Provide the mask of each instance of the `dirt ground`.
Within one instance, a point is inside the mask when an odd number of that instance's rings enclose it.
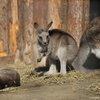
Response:
[[[100,77],[99,73],[84,74],[79,73],[81,72],[75,71],[71,71],[67,74],[65,76],[59,75],[61,74],[46,76],[42,76],[38,77],[36,73],[33,72],[34,66],[27,66],[22,63],[20,64],[0,64],[0,68],[2,68],[7,67],[12,68],[18,71],[21,77],[21,86],[19,87],[14,87],[6,88],[2,90],[0,90],[0,100],[100,100]]]

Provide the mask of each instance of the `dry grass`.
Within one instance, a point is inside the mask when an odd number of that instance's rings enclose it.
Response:
[[[42,84],[44,85],[45,84],[65,84],[75,82],[79,82],[89,80],[94,80],[94,83],[89,85],[88,88],[88,90],[94,92],[98,94],[100,94],[100,82],[99,77],[100,79],[100,74],[96,72],[97,73],[83,74],[77,71],[72,71],[65,75],[63,75],[59,74],[59,73],[55,75],[51,75],[38,77],[36,72],[32,71],[34,70],[34,68],[31,64],[31,66],[28,65],[27,67],[25,64],[21,63],[19,64],[10,64],[0,65],[1,69],[3,67],[10,67],[18,71],[21,77],[21,84],[25,85],[26,83],[31,82],[35,83],[35,87],[36,85],[37,87]],[[17,91],[17,88],[16,89]]]
[[[97,94],[100,94],[100,80],[97,80],[95,83],[91,84],[88,88],[89,91],[94,92]]]

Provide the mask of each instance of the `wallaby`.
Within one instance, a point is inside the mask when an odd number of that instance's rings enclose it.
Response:
[[[80,45],[78,53],[76,57],[72,63],[72,66],[76,69],[83,73],[87,73],[95,71],[99,71],[98,69],[96,70],[97,69],[92,69],[93,66],[94,68],[98,66],[99,69],[100,67],[100,17],[95,18],[92,22],[91,21],[85,30],[83,35],[81,39]]]
[[[61,65],[60,72],[60,73],[65,74],[66,74],[66,68],[67,64],[71,62],[75,57],[77,53],[78,49],[77,44],[73,37],[67,33],[59,29],[55,29],[49,30],[49,29],[51,26],[53,22],[51,21],[47,26],[46,28],[42,29],[35,21],[34,26],[34,27],[37,31],[38,33],[37,42],[37,46],[38,50],[40,53],[44,53],[43,56],[38,59],[38,61],[41,61],[44,56],[47,56],[49,59],[49,64],[50,66],[49,71],[45,72],[44,75],[52,74],[56,74],[57,73],[56,66],[56,60],[59,60],[60,62],[60,67]]]

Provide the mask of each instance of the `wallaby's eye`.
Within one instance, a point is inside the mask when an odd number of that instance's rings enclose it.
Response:
[[[42,40],[42,37],[40,36],[37,37],[41,40]]]
[[[49,36],[47,36],[47,39],[49,39]]]

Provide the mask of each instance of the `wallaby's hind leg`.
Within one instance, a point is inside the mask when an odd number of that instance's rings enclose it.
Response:
[[[84,67],[84,65],[90,53],[90,48],[88,44],[86,43],[88,42],[84,43],[83,43],[80,48],[79,51],[78,55],[76,57],[72,63],[73,68],[80,71],[80,72],[84,73],[88,73],[92,71],[94,71],[89,69],[88,70],[88,65],[86,69],[86,67]]]
[[[58,57],[60,61],[60,73],[62,74],[66,74],[66,70],[67,72],[66,68],[67,60],[67,55],[66,57],[67,53],[67,50],[66,49],[68,48],[64,47],[60,47],[58,51]]]
[[[66,63],[68,62],[62,59],[60,62],[61,67],[60,70],[61,75],[62,74],[66,74]]]
[[[44,75],[56,74],[57,73],[56,64],[56,60],[50,59],[49,57],[49,67],[50,65],[49,71],[45,72]]]

